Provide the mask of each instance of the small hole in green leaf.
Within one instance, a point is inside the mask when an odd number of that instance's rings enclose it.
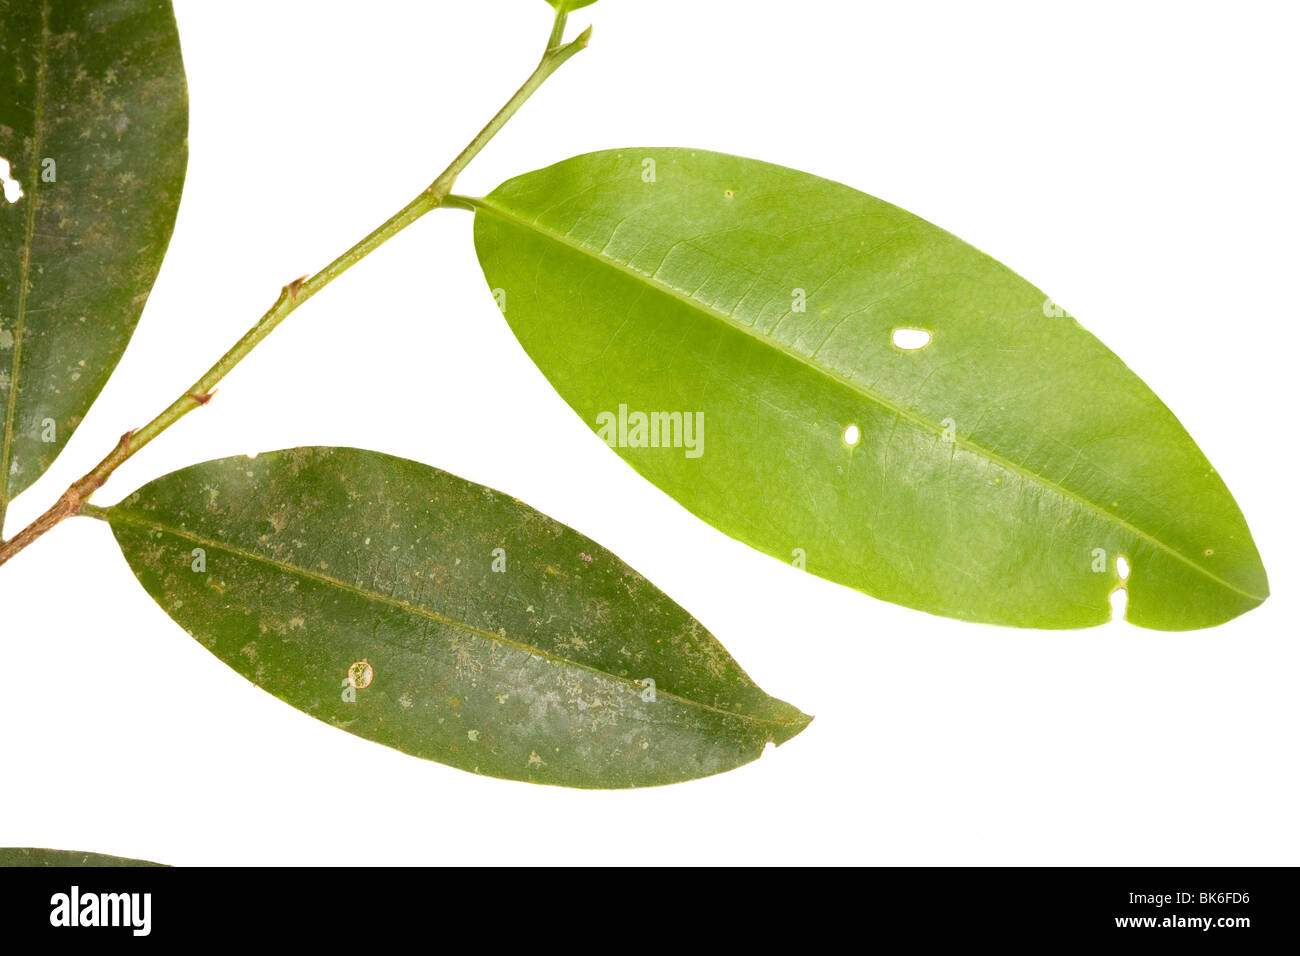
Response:
[[[1126,557],[1117,555],[1115,567],[1117,575],[1121,581],[1128,579],[1130,571],[1130,566]]]
[[[843,443],[850,447],[855,447],[861,442],[861,429],[855,424],[850,424],[845,429],[842,436]]]
[[[1127,589],[1123,587],[1118,587],[1111,591],[1109,598],[1109,602],[1111,610],[1111,621],[1125,621],[1127,605]]]
[[[892,334],[892,341],[896,348],[907,350],[916,350],[926,347],[931,341],[932,337],[930,332],[924,329],[908,328],[896,328]]]

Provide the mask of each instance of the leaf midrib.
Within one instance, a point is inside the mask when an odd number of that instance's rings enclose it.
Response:
[[[111,524],[118,521],[157,532],[171,534],[205,548],[223,551],[236,557],[255,562],[435,621],[524,652],[547,662],[568,666],[623,683],[639,692],[644,689],[638,681],[604,671],[597,667],[552,654],[533,646],[443,615],[433,610],[346,582],[331,576],[250,551],[233,544],[213,539],[120,510],[115,507],[108,512],[106,520]],[[762,717],[728,710],[688,698],[656,687],[656,694],[689,706],[755,724],[793,727],[805,722],[805,714],[789,720]]]
[[[607,257],[587,246],[523,216],[488,197],[468,200],[476,209],[488,212],[580,253],[614,270],[643,282],[690,307],[763,344],[907,421],[941,435],[946,431],[941,424],[933,422],[867,387],[846,378],[736,320],[729,315],[694,298],[673,286],[617,260]],[[953,443],[986,460],[1094,513],[1150,543],[1224,588],[1256,602],[1262,602],[1264,597],[1249,592],[1221,577],[1172,546],[1097,503],[966,438],[954,436]]]
[[[48,67],[49,27],[50,5],[42,4],[41,36],[37,56],[36,83],[36,99],[34,111],[32,157],[28,186],[23,258],[20,270],[19,294],[15,318],[14,341],[11,357],[9,393],[4,426],[3,446],[0,450],[0,536],[3,531],[3,521],[9,500],[10,472],[13,447],[13,433],[16,417],[20,370],[30,272],[31,251],[35,222],[38,190],[36,184],[40,169],[41,150]]]

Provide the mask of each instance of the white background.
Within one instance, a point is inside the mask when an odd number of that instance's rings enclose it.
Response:
[[[1298,864],[1297,814],[1296,395],[1297,244],[1296,13],[1288,3],[1136,3],[607,0],[574,14],[571,34],[594,22],[594,44],[557,74],[460,181],[459,192],[483,194],[509,176],[591,149],[636,145],[696,146],[758,157],[839,180],[908,208],[997,257],[1047,291],[1128,362],[1175,411],[1219,469],[1250,521],[1275,593],[1260,609],[1217,629],[1170,635],[1117,624],[1073,633],[1020,631],[932,618],[808,576],[722,536],[638,477],[564,405],[511,337],[475,264],[468,213],[438,211],[401,235],[297,313],[224,383],[217,398],[130,462],[96,500],[111,504],[150,478],[203,459],[301,444],[358,445],[414,458],[512,493],[610,547],[709,626],[763,688],[818,716],[806,733],[747,767],[708,780],[637,792],[581,792],[493,780],[406,756],[319,723],[247,683],[187,636],[139,588],[103,524],[72,520],[3,570],[4,731],[0,744],[0,843],[94,850],[179,864],[509,863]],[[171,250],[134,339],[115,376],[56,466],[11,509],[11,535],[115,443],[182,391],[258,317],[286,281],[319,268],[424,187],[533,68],[550,25],[543,0],[299,2],[176,2],[192,100],[189,177]]]

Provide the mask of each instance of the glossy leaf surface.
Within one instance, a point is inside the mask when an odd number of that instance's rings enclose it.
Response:
[[[109,521],[136,575],[164,610],[228,665],[276,696],[334,726],[413,754],[483,774],[542,783],[604,788],[663,784],[720,772],[757,758],[768,741],[782,742],[802,730],[810,718],[763,693],[707,631],[661,592],[599,545],[508,496],[415,462],[355,449],[301,448],[196,465],[154,481],[111,510]]]
[[[187,95],[176,26],[170,3],[157,0],[26,0],[0,6],[0,149],[21,192],[11,188],[12,202],[0,201],[0,483],[0,520],[9,501],[35,481],[63,448],[116,365],[134,329],[170,238],[186,167]]]
[[[475,240],[486,278],[518,339],[563,398],[638,471],[714,526],[784,561],[804,561],[809,571],[891,601],[960,619],[1047,628],[1090,626],[1109,620],[1111,591],[1127,586],[1129,621],[1151,628],[1186,629],[1218,624],[1259,604],[1268,593],[1265,573],[1244,519],[1224,483],[1170,411],[1120,360],[1033,286],[976,249],[905,211],[846,186],[775,165],[703,151],[640,148],[583,155],[509,181],[476,205]],[[1132,569],[1124,583],[1116,570],[1121,556]]]

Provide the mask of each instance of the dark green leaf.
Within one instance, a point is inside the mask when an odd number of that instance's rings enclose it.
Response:
[[[415,462],[355,449],[301,448],[196,465],[152,482],[110,511],[109,521],[136,575],[165,611],[226,663],[268,691],[325,722],[404,751],[475,772],[542,783],[599,788],[657,785],[713,774],[754,760],[768,741],[782,742],[801,731],[810,718],[761,692],[706,629],[603,547],[508,496]]]
[[[33,848],[0,848],[0,867],[160,867],[165,865],[145,861],[86,852]]]
[[[24,195],[14,203],[0,202],[0,520],[10,500],[36,480],[59,453],[115,367],[133,331],[159,267],[172,230],[186,167],[187,95],[172,5],[158,0],[23,0],[0,5],[0,149]]]
[[[705,151],[640,148],[583,155],[510,181],[477,204],[475,235],[480,261],[516,336],[564,399],[641,473],[714,526],[778,558],[879,597],[935,613],[977,621],[1050,628],[1094,625],[1109,619],[1109,593],[1126,585],[1130,622],[1173,631],[1219,624],[1259,604],[1268,594],[1266,577],[1246,523],[1223,482],[1173,415],[1123,363],[1036,288],[972,247],[901,209],[842,185],[782,167]],[[685,414],[657,443],[634,415]],[[679,425],[702,419],[703,446],[692,451]],[[894,342],[915,329],[926,345]],[[1121,556],[1133,569],[1125,583],[1116,571]]]

